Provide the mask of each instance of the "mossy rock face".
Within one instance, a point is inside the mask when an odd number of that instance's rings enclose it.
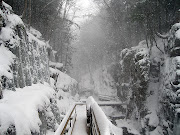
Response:
[[[149,52],[147,48],[142,46],[136,46],[138,47],[133,47],[129,49],[124,49],[121,54],[121,62],[120,68],[121,66],[121,72],[119,82],[122,85],[119,85],[120,89],[119,87],[118,96],[122,98],[119,99],[123,99],[123,101],[129,100],[129,103],[127,109],[128,110],[127,117],[129,118],[134,117],[134,113],[137,112],[140,117],[142,118],[147,114],[147,110],[145,109],[145,105],[144,105],[148,94],[147,91],[149,82],[149,78],[150,64]],[[135,109],[139,110],[138,113]]]

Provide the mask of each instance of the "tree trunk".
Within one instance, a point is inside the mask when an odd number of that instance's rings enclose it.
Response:
[[[29,0],[29,29],[31,25],[31,19],[32,15],[31,12],[31,0]]]
[[[0,99],[4,98],[3,97],[2,89],[1,80],[0,82]],[[1,2],[2,2],[2,1],[1,0]]]
[[[27,0],[25,0],[24,3],[24,8],[22,16],[22,18],[24,18],[27,11]]]
[[[0,7],[2,7],[2,0],[0,0]]]

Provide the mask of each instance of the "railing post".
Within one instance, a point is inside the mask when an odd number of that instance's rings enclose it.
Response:
[[[71,119],[70,121],[70,128],[71,126]]]

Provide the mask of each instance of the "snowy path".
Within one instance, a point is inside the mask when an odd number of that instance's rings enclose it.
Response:
[[[88,135],[86,129],[86,118],[87,120],[86,113],[86,106],[84,105],[82,106],[77,106],[76,108],[77,116],[75,124],[72,135]]]

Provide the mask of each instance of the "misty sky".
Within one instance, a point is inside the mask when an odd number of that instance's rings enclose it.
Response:
[[[87,15],[94,14],[96,14],[98,12],[98,8],[97,7],[94,3],[93,0],[77,0],[77,4],[76,4],[79,9],[77,13],[75,14],[79,17],[74,20],[79,24],[80,24],[86,20],[88,18]]]

